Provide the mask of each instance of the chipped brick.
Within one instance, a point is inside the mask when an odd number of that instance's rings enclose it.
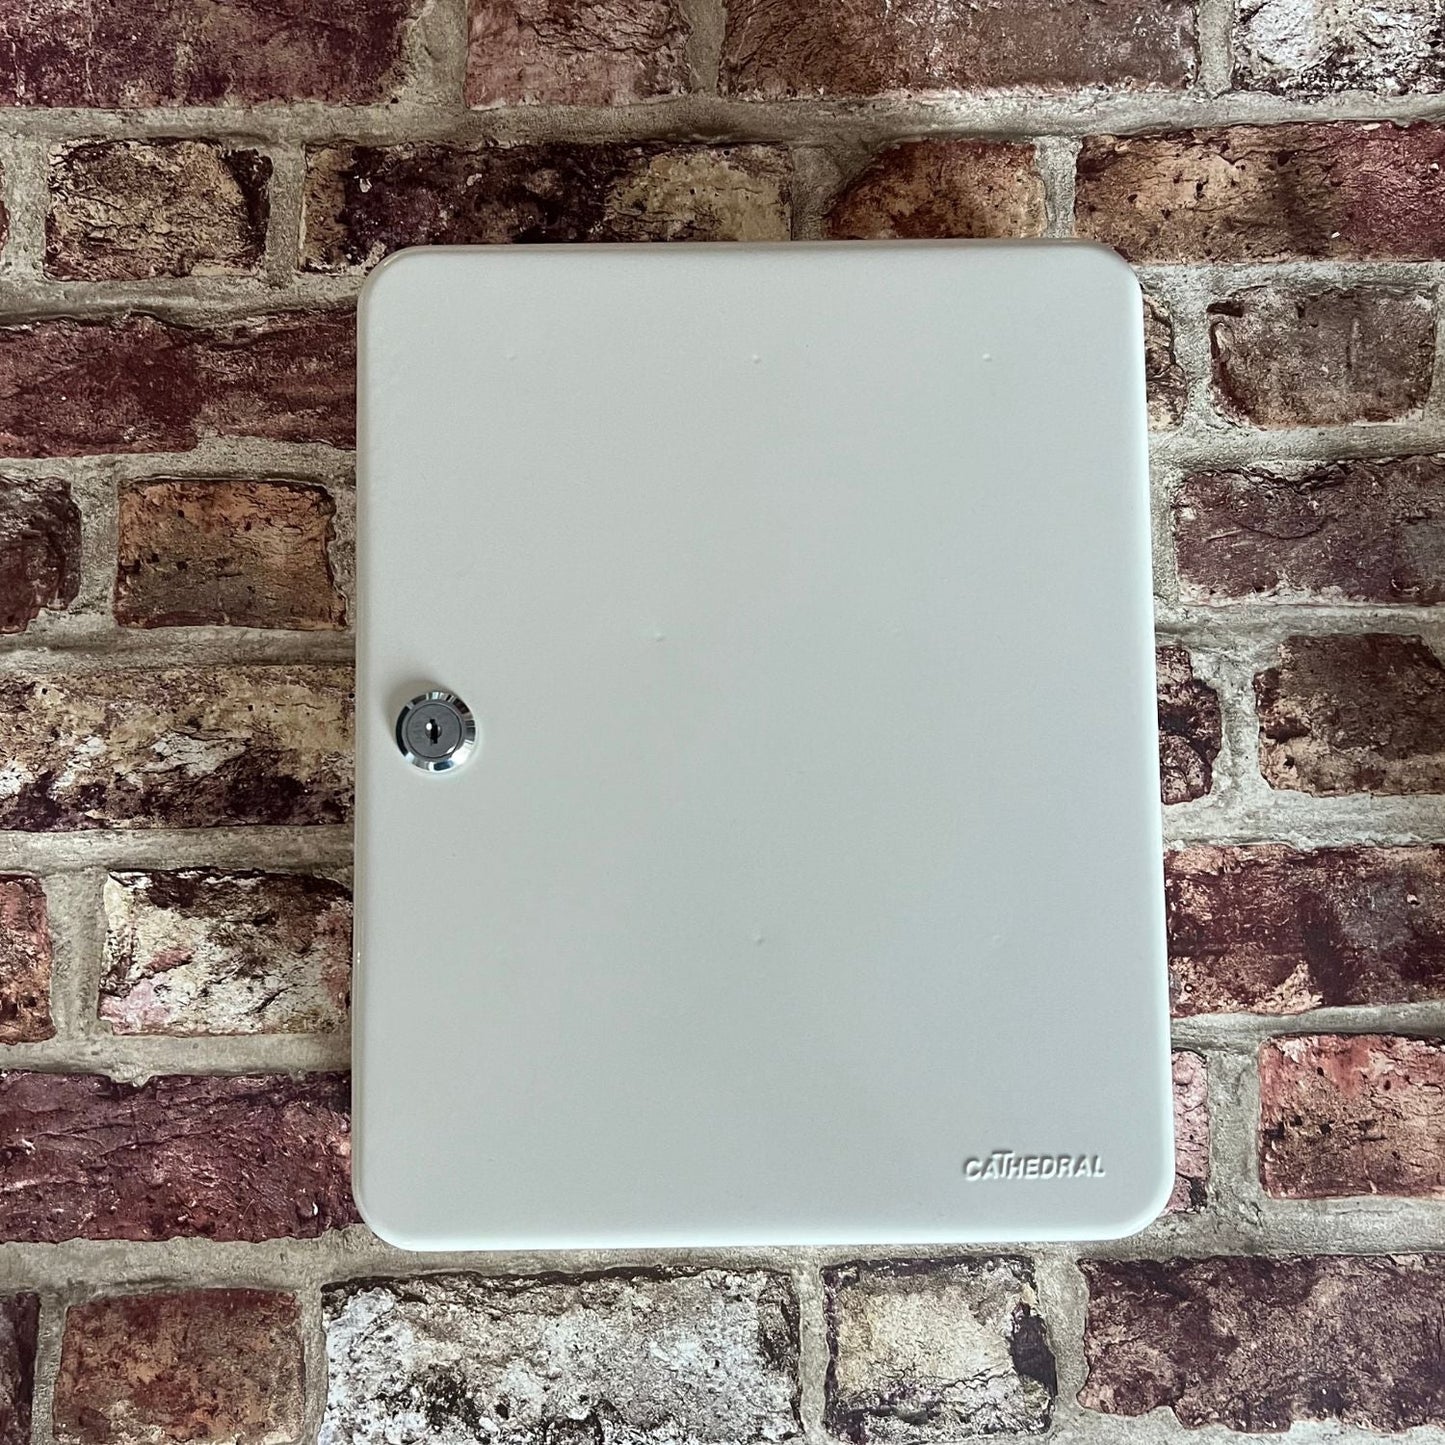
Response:
[[[1156,430],[1177,426],[1182,419],[1187,401],[1187,383],[1183,369],[1176,357],[1172,319],[1168,307],[1146,295],[1144,308],[1145,362],[1149,425]]]
[[[129,0],[122,6],[102,0],[30,0],[22,7],[7,7],[0,15],[0,105],[66,107],[136,107],[314,101],[348,104],[382,103],[397,92],[404,38],[417,0],[351,0],[346,6],[320,9],[308,0],[201,0],[179,5],[170,0]]]
[[[1210,1167],[1210,1127],[1207,1066],[1203,1056],[1189,1051],[1176,1051],[1172,1058],[1173,1109],[1175,1139],[1175,1183],[1166,1208],[1170,1212],[1195,1211],[1204,1208],[1207,1202]]]
[[[1196,678],[1188,650],[1174,644],[1156,649],[1162,802],[1171,805],[1206,796],[1212,788],[1214,763],[1222,745],[1222,718],[1217,695],[1209,685]]]
[[[38,1297],[33,1294],[16,1294],[0,1297],[0,1445],[30,1445],[38,1329]]]
[[[64,147],[51,159],[50,202],[46,231],[46,271],[57,278],[100,280],[219,274],[255,274],[264,250],[269,204],[270,160],[253,149],[233,149],[200,140],[89,142]]]
[[[1040,1433],[1048,1428],[1057,1389],[1055,1360],[1027,1261],[1019,1258],[988,1258],[945,1263],[914,1261],[847,1264],[823,1270],[829,1355],[824,1423],[831,1436],[858,1445],[899,1445],[997,1434]]]
[[[202,1439],[227,1445],[274,1445],[298,1439],[303,1425],[302,1348],[297,1301],[289,1294],[252,1289],[216,1289],[101,1298],[67,1309],[53,1411],[54,1433],[59,1445],[146,1445]]]
[[[81,516],[68,484],[60,479],[0,478],[0,633],[23,632],[42,610],[62,611],[76,600],[81,582],[82,548]]]
[[[900,0],[885,8],[859,0],[734,0],[728,7],[722,59],[723,93],[769,100],[797,96],[857,97],[900,93],[1022,87],[1053,89],[1090,86],[1182,88],[1193,79],[1196,64],[1195,7],[1183,0],[1099,0],[1085,6],[1065,0],[1004,0],[988,6],[939,6],[924,0]]]
[[[335,504],[324,487],[285,481],[172,479],[134,483],[121,489],[115,615],[123,625],[148,627],[206,624],[305,630],[340,628],[346,619],[330,558]]]
[[[436,1274],[408,1280],[373,1280],[332,1287],[323,1293],[330,1385],[319,1445],[360,1445],[427,1438],[515,1445],[610,1440],[632,1445],[733,1445],[740,1441],[776,1442],[798,1437],[798,1311],[786,1277],[762,1271],[735,1272],[713,1269],[525,1279]]]
[[[1270,786],[1328,796],[1362,792],[1388,795],[1445,792],[1445,667],[1419,637],[1378,633],[1359,635],[1295,636],[1281,643],[1278,664],[1254,677],[1254,688],[1260,723],[1260,767]]]
[[[1240,600],[1363,602],[1432,605],[1445,601],[1445,457],[1406,457],[1387,460],[1349,460],[1320,466],[1200,472],[1186,477],[1172,509],[1181,592],[1186,601],[1211,604]]]
[[[161,669],[83,673],[11,673],[0,679],[0,711],[8,719],[7,754],[0,776],[0,827],[29,831],[127,827],[209,827],[224,824],[310,824],[342,822],[349,815],[352,785],[351,670],[340,665]]]
[[[1291,1014],[1314,1008],[1388,1005],[1445,999],[1445,847],[1350,847],[1302,851],[1276,844],[1234,848],[1196,845],[1166,854],[1170,966],[1175,1015],[1232,1012]]]
[[[222,1241],[314,1236],[357,1220],[349,1185],[348,1084],[343,1076],[161,1077],[137,1087],[93,1075],[12,1072],[0,1075],[0,1152],[6,1161],[7,1188],[0,1196],[0,1240],[50,1243],[72,1238],[142,1240],[198,1236]]]
[[[1242,292],[1208,307],[1215,393],[1222,411],[1233,418],[1263,426],[1296,427],[1396,420],[1419,414],[1430,394],[1434,364],[1435,326],[1432,300],[1424,292],[1381,286],[1303,291],[1267,285]]]
[[[1306,1199],[1361,1195],[1386,1195],[1437,1198],[1445,1196],[1445,1048],[1438,1041],[1373,1035],[1305,1035],[1269,1040],[1260,1048],[1260,1168],[1265,1191],[1275,1197]]]
[[[762,146],[704,147],[599,144],[461,148],[429,144],[339,147],[314,151],[308,158],[304,262],[311,271],[366,269],[391,252],[410,245],[553,241],[786,240],[791,232],[791,170],[785,152]]]
[[[1356,90],[1391,96],[1438,92],[1445,87],[1445,34],[1438,0],[1257,0],[1241,8],[1233,33],[1234,83],[1238,88],[1304,95],[1320,95]]]
[[[1259,261],[1307,258],[1427,260],[1445,258],[1445,189],[1440,180],[1445,157],[1445,127],[1424,123],[1401,127],[1390,124],[1309,123],[1282,126],[1232,127],[1125,137],[1103,136],[1085,140],[1078,160],[1075,217],[1079,233],[1104,241],[1135,262]]]
[[[0,326],[0,456],[56,456],[189,450],[209,436],[252,437],[289,442],[322,442],[349,448],[354,442],[355,378],[354,320],[349,311],[279,313],[253,321],[218,327],[183,327],[143,315],[88,321],[49,319]]]
[[[1033,147],[1027,145],[967,140],[916,141],[891,147],[872,159],[833,202],[825,223],[826,233],[835,238],[976,238],[1042,235],[1045,219],[1043,185],[1035,167]]]
[[[50,1006],[52,951],[46,897],[39,878],[23,875],[0,875],[0,1044],[41,1041],[54,1035]]]
[[[1390,1432],[1445,1423],[1445,1376],[1439,1368],[1439,1339],[1445,1327],[1445,1257],[1396,1255],[1298,1258],[1213,1258],[1154,1261],[1085,1260],[1080,1263],[1090,1292],[1084,1346],[1090,1372],[1078,1399],[1086,1409],[1132,1417],[1165,1406],[1187,1427],[1214,1425],[1258,1433],[1286,1431],[1295,1421],[1335,1421],[1361,1429]]]
[[[306,875],[192,870],[173,872],[122,872],[109,875],[102,890],[107,929],[99,1014],[115,1033],[125,1034],[222,1035],[337,1031],[345,1026],[349,998],[352,912],[349,891],[331,880]]]
[[[468,102],[475,106],[528,103],[606,106],[686,93],[689,80],[686,47],[688,28],[679,0],[587,0],[472,0],[466,86]]]

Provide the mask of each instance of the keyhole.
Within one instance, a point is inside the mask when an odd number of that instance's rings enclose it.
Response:
[[[408,762],[430,773],[448,772],[465,762],[476,746],[478,732],[475,720],[460,698],[438,689],[433,689],[410,701],[401,711],[396,723],[395,741]]]

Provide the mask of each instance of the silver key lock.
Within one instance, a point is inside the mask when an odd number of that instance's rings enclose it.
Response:
[[[413,765],[426,771],[440,773],[459,767],[474,750],[477,738],[477,726],[474,716],[461,699],[448,691],[432,689],[410,700],[401,710],[396,724],[396,741],[405,759]]]

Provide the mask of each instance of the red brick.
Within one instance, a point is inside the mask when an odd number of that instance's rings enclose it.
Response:
[[[57,278],[99,280],[257,272],[264,248],[269,207],[270,160],[253,149],[230,149],[207,141],[176,140],[87,142],[64,147],[51,158],[50,205],[47,221],[46,271]]]
[[[1441,28],[1439,6],[1432,0],[1262,0],[1240,11],[1233,30],[1234,86],[1243,89],[1309,95],[1361,90],[1389,96],[1439,92],[1445,85],[1445,31]]]
[[[103,892],[107,930],[99,1014],[115,1033],[125,1034],[220,1035],[338,1031],[346,1023],[350,985],[352,903],[347,889],[329,879],[294,874],[192,870],[173,872],[121,872],[108,876]]]
[[[1188,1051],[1177,1051],[1172,1057],[1173,1108],[1175,1137],[1175,1184],[1166,1208],[1168,1212],[1195,1211],[1203,1208],[1207,1202],[1210,1167],[1210,1127],[1207,1066],[1202,1056]]]
[[[829,1437],[856,1445],[921,1445],[996,1434],[1033,1434],[1047,1430],[1058,1388],[1056,1365],[1029,1263],[1022,1258],[1003,1257],[950,1261],[905,1260],[853,1263],[825,1268],[823,1278],[829,1360],[826,1385],[825,1424]]]
[[[46,896],[39,879],[23,875],[0,875],[0,1044],[38,1041],[54,1036],[50,1007],[52,952]]]
[[[23,633],[43,609],[63,610],[76,600],[80,585],[82,557],[81,517],[68,484],[58,479],[0,478],[0,633]]]
[[[1145,362],[1149,425],[1155,431],[1179,425],[1183,416],[1187,400],[1187,384],[1185,375],[1176,355],[1172,317],[1166,305],[1146,295],[1144,305]]]
[[[158,1441],[224,1441],[239,1445],[267,1445],[299,1438],[303,1423],[302,1346],[297,1303],[292,1295],[252,1289],[216,1289],[102,1298],[67,1309],[53,1408],[54,1435],[59,1445],[154,1445]]]
[[[1439,1341],[1445,1329],[1445,1257],[1395,1255],[1297,1258],[1226,1258],[1081,1261],[1090,1296],[1084,1342],[1089,1372],[1078,1399],[1086,1409],[1133,1417],[1166,1406],[1188,1428],[1216,1424],[1257,1433],[1285,1431],[1296,1421],[1333,1420],[1368,1430],[1391,1431],[1445,1423],[1445,1373],[1440,1370]]]
[[[1078,162],[1075,219],[1079,233],[1100,239],[1136,262],[1280,260],[1294,257],[1423,260],[1445,258],[1445,190],[1439,179],[1445,160],[1445,127],[1424,123],[1399,128],[1390,124],[1312,123],[1265,127],[1234,127],[1126,137],[1104,136],[1085,140]]]
[[[1306,1199],[1362,1195],[1445,1197],[1445,1047],[1438,1041],[1368,1035],[1319,1035],[1269,1039],[1260,1050],[1260,1168],[1265,1191],[1274,1197]]]
[[[345,611],[330,561],[335,505],[325,487],[285,481],[168,479],[131,484],[119,492],[119,548],[114,611],[122,625],[148,627],[207,624],[304,630],[335,629],[345,624]]]
[[[346,666],[303,665],[178,668],[80,673],[15,673],[0,676],[0,715],[7,717],[7,753],[0,771],[0,828],[40,831],[122,827],[210,827],[228,824],[336,824],[350,816],[352,673]]]
[[[183,327],[142,315],[87,322],[56,318],[0,327],[0,456],[70,456],[90,453],[184,451],[210,435],[351,446],[354,440],[354,324],[351,312],[279,313],[259,320],[212,328]]]
[[[416,9],[415,0],[353,0],[345,6],[321,8],[307,0],[127,0],[123,6],[100,0],[32,0],[0,12],[0,104],[69,107],[131,107],[317,101],[353,104],[384,101],[395,95],[407,23]]]
[[[1253,684],[1260,721],[1261,769],[1270,786],[1329,796],[1356,793],[1391,795],[1445,792],[1445,667],[1419,637],[1391,634],[1291,637],[1281,645],[1278,664],[1256,676]]]
[[[410,245],[558,241],[730,240],[785,240],[791,235],[791,170],[786,152],[765,146],[704,147],[611,144],[457,147],[426,143],[385,147],[338,147],[312,152],[308,160],[303,264],[312,271],[364,269],[394,250]]]
[[[38,1297],[32,1293],[0,1297],[0,1445],[30,1445],[38,1327]]]
[[[910,91],[950,91],[1006,87],[1067,88],[1092,85],[1184,88],[1195,75],[1195,7],[1184,0],[1095,0],[1095,4],[1071,0],[1004,0],[988,6],[940,6],[924,0],[904,0],[882,7],[859,0],[736,0],[728,6],[722,61],[723,93],[762,98],[796,96],[868,96]]]
[[[1348,847],[1301,852],[1278,844],[1235,848],[1193,846],[1165,854],[1171,982],[1176,1016],[1216,1013],[1291,1014],[1314,1008],[1411,1003],[1445,998],[1445,847],[1390,848]]]
[[[348,1090],[344,1076],[162,1077],[136,1087],[97,1076],[15,1072],[0,1075],[0,1149],[6,1162],[7,1189],[0,1193],[0,1240],[54,1242],[71,1238],[149,1240],[194,1236],[224,1241],[313,1236],[357,1221],[349,1184]]]
[[[1166,804],[1176,804],[1205,796],[1212,788],[1213,766],[1222,745],[1222,720],[1217,694],[1207,684],[1195,677],[1189,651],[1174,644],[1158,648],[1156,655],[1161,766],[1161,800]]]
[[[1215,392],[1221,409],[1230,417],[1264,426],[1295,427],[1392,420],[1418,415],[1429,396],[1434,364],[1435,326],[1432,301],[1427,293],[1385,286],[1303,291],[1268,285],[1241,292],[1208,308]]]
[[[906,142],[883,151],[849,182],[834,201],[824,225],[828,235],[838,238],[979,238],[1041,235],[1045,224],[1044,190],[1035,165],[1033,148],[1029,145],[965,140]]]
[[[1430,605],[1445,601],[1445,457],[1406,457],[1380,461],[1352,460],[1305,468],[1267,468],[1197,473],[1186,478],[1172,509],[1181,592],[1187,602],[1216,604],[1237,600],[1368,602]]]
[[[686,47],[688,28],[679,0],[489,0],[471,0],[467,85],[468,103],[478,106],[518,103],[543,103],[605,106],[686,93],[689,80]]]

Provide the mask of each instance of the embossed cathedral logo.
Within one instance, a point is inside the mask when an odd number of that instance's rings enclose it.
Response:
[[[1039,1155],[1021,1154],[1008,1150],[996,1150],[984,1158],[971,1156],[963,1162],[963,1177],[969,1182],[1000,1179],[1100,1178],[1106,1175],[1100,1156],[1087,1154],[1071,1155]]]

